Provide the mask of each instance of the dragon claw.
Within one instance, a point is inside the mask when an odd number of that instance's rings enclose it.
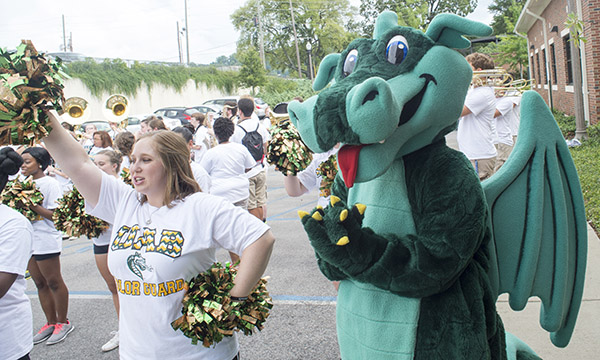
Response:
[[[349,210],[345,209],[340,213],[340,222],[344,222],[347,219],[348,215],[348,211]]]
[[[364,215],[364,213],[366,209],[366,205],[358,203],[356,204],[355,205],[355,206],[359,212],[361,214],[359,215]]]
[[[331,206],[333,206],[338,202],[342,200],[338,197],[334,195],[331,195],[330,198],[330,202]]]
[[[336,243],[336,245],[341,246],[347,245],[350,242],[348,236],[342,236]]]
[[[300,210],[299,212],[298,210],[298,214],[301,220],[302,219],[306,216],[309,216],[310,214],[308,212]]]
[[[322,221],[323,219],[323,218],[319,211],[315,211],[312,216],[312,218],[318,221]]]

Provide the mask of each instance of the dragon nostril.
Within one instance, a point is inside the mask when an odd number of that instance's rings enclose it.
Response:
[[[378,91],[374,90],[372,90],[367,94],[363,100],[362,106],[363,105],[366,103],[366,102],[374,100],[379,94]]]

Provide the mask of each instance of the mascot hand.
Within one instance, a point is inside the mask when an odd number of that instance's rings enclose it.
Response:
[[[300,218],[312,244],[318,256],[327,262],[342,269],[360,259],[362,250],[364,245],[362,239],[362,223],[366,206],[362,204],[357,204],[351,208],[347,208],[343,202],[337,197],[332,195],[330,198],[330,205],[325,208],[317,207],[312,214],[302,211],[299,212]]]

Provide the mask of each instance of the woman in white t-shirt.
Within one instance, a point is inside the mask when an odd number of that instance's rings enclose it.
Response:
[[[208,127],[205,124],[205,115],[199,112],[191,115],[190,122],[194,126],[193,141],[193,145],[192,149],[193,153],[193,161],[199,164],[202,158],[207,151],[210,147],[210,136]]]
[[[29,298],[25,293],[26,287],[25,272],[32,253],[32,242],[33,230],[31,224],[23,215],[3,204],[0,204],[0,325],[0,359],[12,360],[21,359],[29,359],[29,353],[33,348],[32,331],[32,313]],[[11,148],[7,147],[0,149],[0,193],[4,188],[9,176],[17,173],[23,161],[20,155]]]
[[[96,238],[92,238],[93,244],[93,250],[97,267],[108,288],[111,293],[113,302],[118,317],[119,311],[119,300],[115,280],[108,268],[108,252],[112,230],[112,224]],[[93,161],[97,167],[107,174],[115,178],[120,180],[118,172],[120,168],[122,156],[118,152],[111,150],[103,150],[93,156]],[[111,339],[101,347],[103,351],[111,351],[119,346],[119,336],[117,330]]]
[[[235,129],[233,122],[225,117],[219,117],[212,126],[219,145],[209,150],[204,156],[200,164],[207,172],[210,176],[212,185],[210,193],[225,198],[235,205],[246,209],[249,192],[249,182],[245,173],[256,164],[256,162],[245,146],[237,143],[228,142]]]
[[[224,199],[200,192],[198,184],[194,181],[189,161],[189,150],[181,136],[169,131],[157,131],[142,135],[133,148],[131,172],[135,190],[103,172],[93,165],[81,147],[60,127],[55,112],[47,112],[53,129],[45,141],[47,148],[69,176],[86,200],[89,213],[113,224],[108,260],[109,268],[116,280],[120,306],[119,334],[121,359],[233,359],[238,356],[239,347],[236,336],[226,338],[211,348],[192,345],[190,339],[172,329],[170,323],[180,316],[185,282],[209,268],[216,260],[216,248],[222,248],[242,255],[234,285],[230,292],[231,298],[241,300],[249,294],[262,275],[267,265],[274,241],[268,226],[242,209],[235,207]]]
[[[34,345],[45,341],[50,345],[63,341],[74,328],[67,318],[69,293],[61,274],[60,255],[62,248],[62,234],[56,229],[52,220],[53,211],[57,206],[57,201],[63,194],[61,187],[55,179],[45,176],[44,172],[52,160],[47,150],[38,146],[25,149],[22,155],[24,161],[21,167],[21,177],[27,177],[32,176],[35,183],[44,197],[42,204],[33,206],[30,209],[39,215],[39,219],[32,222],[34,232],[33,241],[33,256],[29,262],[28,269],[36,286],[41,305],[46,318],[47,322],[33,338]],[[71,141],[76,142],[65,132]]]
[[[93,135],[93,147],[89,150],[88,155],[92,156],[96,154],[102,150],[112,150],[113,141],[108,132],[104,131],[96,131]]]

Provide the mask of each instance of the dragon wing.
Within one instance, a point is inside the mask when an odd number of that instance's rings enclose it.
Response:
[[[489,276],[497,295],[508,292],[510,305],[513,310],[522,310],[530,297],[535,296],[541,298],[540,325],[551,334],[551,340],[555,346],[563,347],[568,344],[574,328],[582,297],[587,255],[587,230],[583,199],[577,173],[565,141],[550,111],[539,94],[534,91],[528,91],[522,95],[520,128],[517,142],[508,160],[494,176],[482,183],[490,211],[490,225],[493,231],[493,241],[489,243],[490,263]]]

